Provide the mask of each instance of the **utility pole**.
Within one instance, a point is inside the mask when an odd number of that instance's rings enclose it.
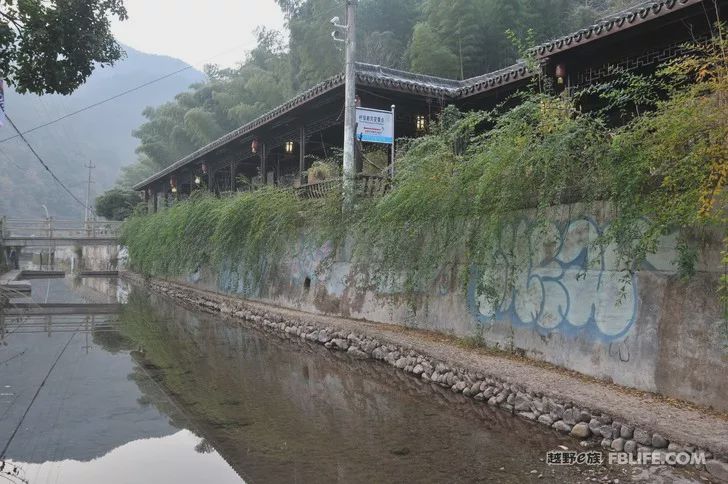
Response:
[[[358,0],[347,0],[346,50],[345,89],[345,112],[343,175],[344,173],[344,194],[345,202],[348,206],[352,202],[353,196],[356,171],[355,157],[356,103],[356,13]]]
[[[84,220],[86,227],[86,231],[89,232],[90,230],[90,218],[91,214],[89,205],[90,201],[90,196],[92,181],[92,170],[97,167],[90,161],[88,165],[83,166],[88,169],[88,178],[86,195],[85,210],[85,216]]]

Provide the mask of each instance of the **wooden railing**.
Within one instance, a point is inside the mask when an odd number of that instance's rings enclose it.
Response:
[[[339,188],[341,184],[341,179],[332,179],[303,185],[294,189],[296,194],[303,199],[307,199],[324,198],[328,193]]]
[[[391,187],[391,180],[386,177],[374,175],[357,175],[355,182],[355,189],[357,195],[365,197],[372,197],[381,196],[387,193]],[[323,198],[332,191],[341,189],[342,180],[337,178],[304,185],[294,189],[297,195],[303,199],[308,199]]]

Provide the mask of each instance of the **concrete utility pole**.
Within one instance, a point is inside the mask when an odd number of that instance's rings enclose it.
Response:
[[[89,203],[90,203],[90,196],[92,181],[92,171],[96,166],[90,161],[89,164],[83,166],[88,169],[88,177],[86,197],[85,208],[85,217],[84,219],[86,227],[87,233],[90,228],[90,215],[91,215]]]
[[[346,50],[345,89],[345,113],[343,174],[344,174],[344,196],[347,204],[353,199],[354,183],[356,172],[355,156],[356,104],[356,12],[358,0],[347,0]]]

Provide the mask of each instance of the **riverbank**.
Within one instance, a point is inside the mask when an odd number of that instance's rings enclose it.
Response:
[[[605,448],[632,453],[659,451],[705,451],[708,459],[707,469],[716,477],[728,480],[728,415],[677,401],[599,381],[528,360],[492,353],[484,348],[470,348],[459,345],[457,340],[433,333],[356,320],[310,314],[245,300],[195,288],[176,282],[143,278],[133,273],[122,273],[123,277],[189,305],[243,320],[269,330],[320,343],[333,350],[345,351],[362,359],[380,360],[412,375],[512,413]]]

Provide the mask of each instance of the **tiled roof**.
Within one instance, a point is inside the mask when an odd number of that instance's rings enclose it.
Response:
[[[449,79],[397,70],[376,65],[357,63],[357,86],[376,87],[435,98],[455,99],[494,89],[528,76],[526,65],[519,64],[488,74],[463,81]],[[151,183],[169,174],[232,141],[260,127],[308,101],[345,84],[344,75],[340,74],[320,83],[272,110],[177,161],[163,170],[137,184],[133,188],[138,191]]]
[[[458,96],[460,91],[461,81],[442,78],[407,72],[369,64],[357,64],[357,84],[361,86],[376,87],[427,96],[452,99]],[[134,190],[139,190],[151,183],[175,171],[191,162],[248,133],[283,115],[293,109],[304,104],[308,101],[345,84],[344,74],[340,74],[320,83],[272,110],[177,161],[168,167],[134,186]]]
[[[502,69],[486,74],[461,81],[458,96],[459,98],[463,98],[504,86],[520,80],[530,78],[533,74],[523,61]]]
[[[539,45],[532,52],[539,58],[544,58],[552,55],[610,35],[616,32],[621,31],[681,9],[704,2],[704,0],[656,0],[639,4],[635,6],[603,19],[593,25],[570,34]]]

